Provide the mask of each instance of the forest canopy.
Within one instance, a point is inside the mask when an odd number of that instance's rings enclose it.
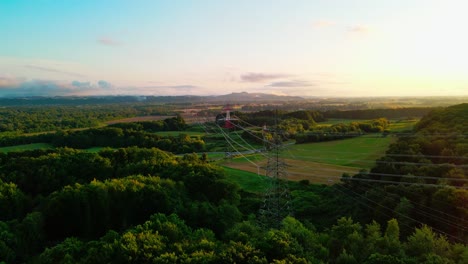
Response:
[[[175,129],[184,130],[188,125],[177,117],[158,122],[118,124],[80,131],[61,131],[56,134],[57,148],[17,152],[0,153],[0,262],[13,263],[265,263],[468,263],[468,229],[466,225],[468,197],[467,160],[468,103],[432,111],[423,118],[411,133],[402,133],[370,171],[362,171],[356,175],[343,175],[341,183],[330,185],[311,184],[306,181],[287,183],[294,215],[282,218],[276,227],[266,227],[259,222],[258,212],[266,197],[261,191],[246,191],[226,174],[223,168],[207,159],[205,155],[187,154],[176,156],[172,152],[182,151],[156,145],[161,138],[154,132]],[[181,134],[169,146],[203,146],[202,139]],[[97,145],[101,141],[113,146],[93,153],[70,147]],[[310,112],[290,113],[287,120],[306,120],[316,122]],[[385,126],[385,119],[377,119],[375,126]]]

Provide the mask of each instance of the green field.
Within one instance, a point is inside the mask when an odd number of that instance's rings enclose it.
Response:
[[[363,122],[368,121],[370,120],[354,119],[335,119],[331,118],[324,122],[322,122],[316,123],[321,126],[329,126],[337,124],[348,124],[354,122]]]
[[[105,149],[112,149],[108,147],[93,147],[91,148],[85,149],[83,150],[89,153],[97,153],[102,150]]]
[[[395,141],[395,138],[390,136],[386,137],[382,137],[375,135],[369,135],[348,139],[324,142],[291,145],[283,152],[283,156],[291,159],[309,161],[346,166],[368,169],[372,167],[376,159],[384,155],[385,152],[390,144]]]
[[[399,132],[407,130],[412,130],[414,126],[419,120],[417,119],[413,119],[409,120],[390,120],[391,124],[390,122],[389,130],[392,132]]]
[[[5,152],[3,153],[10,152],[23,151],[27,150],[46,149],[51,149],[55,148],[51,145],[46,143],[32,143],[34,144],[16,145],[17,146],[2,147],[0,148],[0,152]]]
[[[264,192],[269,186],[269,180],[267,177],[258,175],[258,174],[242,170],[230,168],[228,167],[224,167],[226,174],[228,180],[232,182],[237,183],[243,190],[251,192]]]
[[[287,145],[281,153],[281,157],[287,159],[321,163],[335,165],[367,169],[371,168],[374,164],[375,160],[383,156],[389,145],[396,140],[393,136],[382,137],[378,134],[374,134],[348,139],[323,142],[300,144]],[[228,163],[257,163],[265,159],[264,154],[254,154],[232,158]]]
[[[288,145],[280,154],[288,166],[288,179],[295,181],[308,180],[312,183],[321,184],[332,184],[338,181],[344,172],[351,175],[357,174],[361,169],[371,169],[375,164],[375,160],[383,156],[389,145],[397,139],[391,136],[383,137],[377,134],[348,139],[315,143]],[[258,183],[252,182],[255,177],[245,178],[245,175],[265,175],[266,159],[264,153],[241,156],[243,155],[220,161],[220,164],[230,170],[228,174],[231,179],[242,186],[246,186],[252,190],[256,190]]]

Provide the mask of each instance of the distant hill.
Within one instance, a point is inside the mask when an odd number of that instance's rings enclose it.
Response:
[[[188,95],[182,96],[70,96],[42,97],[38,96],[30,97],[6,98],[0,98],[0,106],[31,105],[73,105],[96,104],[128,103],[141,102],[175,103],[185,104],[187,103],[220,102],[224,103],[229,102],[237,103],[248,102],[274,102],[297,101],[305,100],[304,98],[295,96],[284,96],[262,93],[252,93],[243,92],[239,93],[234,93],[216,96],[192,96]]]
[[[298,101],[305,100],[304,98],[296,96],[284,96],[271,94],[261,93],[252,93],[243,92],[239,93],[233,93],[225,95],[216,96],[211,99],[230,101],[241,101],[245,102],[250,101]]]

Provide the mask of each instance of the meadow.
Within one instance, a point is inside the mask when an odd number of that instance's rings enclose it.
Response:
[[[348,139],[315,143],[299,144],[286,145],[280,152],[280,157],[286,164],[287,178],[294,181],[307,180],[312,183],[325,184],[332,184],[339,182],[339,178],[345,173],[352,175],[357,173],[361,170],[367,170],[375,165],[375,160],[383,156],[389,145],[397,139],[392,136],[381,136],[381,134],[371,134],[364,136]],[[230,159],[219,161],[223,166],[251,172],[255,175],[265,175],[265,171],[267,159],[267,153],[263,152],[249,155],[239,155]]]
[[[6,153],[7,152],[12,152],[23,151],[41,149],[51,149],[55,148],[51,145],[46,143],[34,143],[32,144],[28,144],[12,146],[4,147],[0,147],[0,152]]]

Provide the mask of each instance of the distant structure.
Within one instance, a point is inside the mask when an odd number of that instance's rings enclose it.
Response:
[[[232,109],[229,104],[225,106],[223,110],[226,113],[224,127],[225,128],[231,129],[234,128],[234,124],[230,121],[232,120],[230,115],[230,111],[232,111]]]
[[[235,124],[233,122],[237,120],[237,118],[231,117],[231,111],[233,110],[230,105],[231,104],[227,104],[223,109],[223,113],[221,113],[216,116],[216,122],[221,126],[224,128],[230,129],[234,129],[235,128]]]

